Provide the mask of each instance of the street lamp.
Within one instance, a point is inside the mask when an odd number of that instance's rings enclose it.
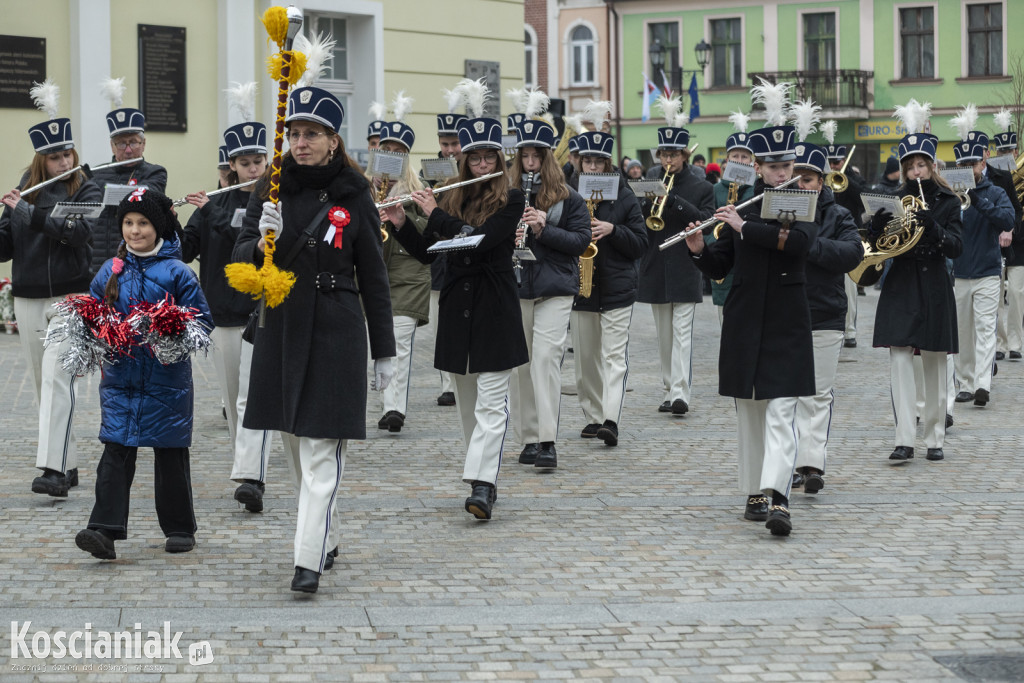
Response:
[[[712,46],[703,39],[695,46],[695,54],[697,63],[702,71],[703,71],[709,62],[712,50]]]
[[[710,61],[712,46],[703,39],[695,47],[694,52],[699,69],[687,70],[679,68],[671,69],[669,75],[671,82],[671,89],[676,92],[681,91],[684,74],[703,72]],[[654,39],[649,48],[649,56],[651,64],[657,72],[663,70],[666,60],[666,50],[659,39]]]

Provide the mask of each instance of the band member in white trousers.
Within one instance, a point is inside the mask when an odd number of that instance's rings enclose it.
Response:
[[[289,469],[296,487],[296,498],[298,502],[297,521],[294,543],[294,566],[312,569],[319,574],[332,567],[338,552],[339,529],[337,511],[337,490],[342,480],[347,450],[347,440],[298,437],[292,434],[282,433],[282,440]]]
[[[659,410],[663,412],[673,412],[677,415],[688,412],[691,401],[691,390],[693,343],[693,324],[696,307],[696,303],[651,304],[658,342],[663,392],[663,400]],[[673,404],[677,408],[673,411]]]
[[[249,484],[241,495],[236,491],[236,499],[240,498],[249,512],[261,512],[263,508],[263,494],[265,487],[272,436],[271,431],[249,429],[242,426],[248,401],[248,391],[252,361],[253,345],[241,339],[241,335],[237,334],[239,346],[238,376],[239,386],[234,411],[238,418],[238,426],[234,440],[234,457],[230,478],[243,485]],[[235,337],[231,336],[231,343],[235,343]]]
[[[539,453],[543,449],[551,453],[550,458],[546,455],[539,467],[552,468],[557,466],[554,445],[557,437],[560,409],[561,385],[561,367],[564,357],[572,303],[572,295],[534,299],[521,299],[520,304],[530,362],[516,369],[512,376],[510,397],[513,407],[513,424],[515,438],[525,445],[519,462],[536,465]]]
[[[897,449],[915,443],[917,419],[919,417],[924,428],[923,435],[925,446],[930,452],[941,451],[944,444],[947,385],[946,352],[920,351],[920,358],[922,366],[923,391],[925,398],[924,409],[918,417],[916,404],[917,390],[914,374],[914,349],[910,347],[890,347],[892,400],[896,423],[895,442]]]
[[[584,438],[596,436],[601,426],[611,423],[617,427],[612,439],[603,437],[607,445],[616,445],[618,440],[617,426],[620,422],[628,375],[628,352],[629,330],[633,307],[631,305],[598,313],[582,311],[572,311],[570,327],[573,345],[578,399],[587,423],[584,432],[592,428],[593,434],[587,434]]]
[[[464,374],[453,373],[457,405],[460,415],[464,440],[467,448],[462,480],[467,483],[477,481],[496,482],[500,467],[501,455],[509,417],[507,394],[512,371],[470,373]]]
[[[948,354],[946,362],[946,404],[945,429],[950,428],[954,422],[953,417],[955,404],[956,388],[954,362],[954,355]],[[915,354],[913,359],[914,369],[914,379],[916,387],[916,415],[919,420],[925,409],[924,376],[921,358],[920,354]]]
[[[1006,303],[1005,307],[1000,306],[998,327],[999,331],[999,348],[1005,350],[1009,360],[1021,360],[1024,349],[1024,266],[1009,266],[1005,268],[1006,276],[1003,285]],[[1014,252],[1018,249],[1024,250],[1024,240],[1014,244]],[[999,302],[1003,301],[1004,297],[1000,296]]]
[[[960,351],[954,358],[955,371],[959,390],[957,396],[963,402],[973,400],[980,408],[989,403],[996,346],[996,322],[1000,286],[998,275],[971,280],[956,278],[954,289],[956,304]]]

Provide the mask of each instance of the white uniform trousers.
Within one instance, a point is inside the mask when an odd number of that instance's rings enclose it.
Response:
[[[715,307],[717,310],[717,314],[720,330],[722,326],[724,321],[724,305],[720,306],[716,305]]]
[[[691,400],[692,356],[693,323],[696,303],[651,304],[658,341],[662,381],[664,390],[663,401],[673,401],[681,398],[688,406]]]
[[[578,399],[588,424],[601,424],[609,420],[618,423],[620,419],[628,375],[628,337],[633,306],[629,306],[600,313],[573,311],[571,315],[571,328]]]
[[[895,446],[913,447],[915,442],[917,418],[915,407],[917,391],[914,373],[913,347],[890,347],[891,390],[893,407],[896,423]],[[925,398],[924,407],[920,412],[920,419],[923,426],[923,436],[926,448],[941,448],[944,440],[947,393],[947,353],[921,351],[922,377]]]
[[[393,316],[393,327],[396,346],[396,354],[394,362],[394,376],[384,391],[380,392],[385,415],[388,411],[396,411],[405,416],[407,411],[412,361],[412,352],[415,334],[418,323],[417,319],[407,316]]]
[[[347,440],[300,437],[282,432],[281,436],[287,461],[297,489],[297,523],[294,544],[294,565],[323,573],[323,565],[328,552],[338,546],[339,528],[336,503],[338,488],[342,480],[347,448]]]
[[[515,439],[521,443],[556,442],[560,408],[561,384],[561,371],[573,299],[572,295],[519,300],[530,362],[513,370],[510,391]]]
[[[238,427],[234,441],[234,461],[230,478],[240,483],[247,479],[265,482],[271,445],[272,431],[248,429],[242,426],[246,410],[253,351],[253,344],[242,341],[239,352],[238,393],[234,406],[238,421]]]
[[[504,440],[509,420],[508,399],[509,385],[512,369],[498,372],[452,374],[455,390],[456,400],[462,423],[464,439],[467,449],[463,478],[465,482],[481,481],[495,484],[498,476]]]
[[[857,323],[858,295],[857,286],[850,277],[846,276],[844,279],[845,290],[847,297],[847,310],[845,328],[845,339],[855,339],[857,335]]]
[[[980,389],[990,390],[996,346],[996,321],[999,302],[1000,279],[997,275],[975,279],[955,279],[954,289],[958,327],[959,353],[955,358],[956,376],[962,390],[974,392]]]
[[[243,327],[215,327],[211,334],[213,345],[212,354],[219,385],[221,390],[222,402],[226,413],[230,438],[234,440],[240,420],[237,410],[237,400],[239,392],[239,381],[242,340],[241,335]]]
[[[832,330],[820,330],[812,332],[816,395],[809,397],[798,397],[796,410],[797,444],[796,468],[812,467],[824,473],[827,457],[827,442],[831,423],[834,400],[834,383],[841,349],[844,337],[843,332]]]
[[[59,356],[67,346],[68,341],[43,347],[43,339],[47,330],[60,324],[62,320],[52,305],[65,297],[38,299],[14,297],[15,316],[19,326],[21,344],[36,393],[39,410],[36,467],[65,472],[78,467],[78,458],[72,426],[76,403],[75,390],[76,377],[66,372],[59,361]]]
[[[797,449],[795,421],[797,400],[794,396],[767,400],[737,399],[739,484],[740,492],[746,495],[755,495],[760,491],[770,496],[770,490],[789,496]]]
[[[1006,268],[1006,279],[1003,285],[1003,292],[1007,303],[1006,307],[1002,309],[1003,293],[999,297],[1000,309],[998,324],[998,348],[1007,352],[1012,351],[1021,352],[1024,347],[1024,266],[1011,266]]]
[[[954,359],[954,354],[947,354],[946,367],[946,413],[952,416],[954,412],[956,394],[958,390],[955,382]],[[925,407],[925,400],[923,366],[920,355],[915,354],[913,359],[914,371],[914,379],[916,390],[916,414],[919,418],[923,414]]]
[[[430,300],[429,317],[430,323],[433,327],[436,341],[436,337],[439,311],[439,301],[440,291],[431,289],[430,294]],[[454,392],[454,384],[449,372],[440,371],[441,387],[442,393],[447,392]]]

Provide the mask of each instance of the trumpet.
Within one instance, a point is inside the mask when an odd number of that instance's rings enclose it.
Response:
[[[505,171],[498,171],[496,172],[437,188],[432,188],[432,193],[436,195],[458,187],[468,185],[504,175]],[[382,203],[378,198],[375,208],[379,210],[414,201],[411,194],[404,194]]]
[[[213,196],[233,190],[252,186],[261,180],[258,177],[257,179],[225,187],[206,193],[207,197]],[[187,197],[183,197],[173,202],[173,207],[181,206],[187,203]]]
[[[380,180],[380,185],[375,199],[378,204],[386,198],[390,188],[390,178],[388,174],[383,174]],[[389,236],[386,226],[386,222],[382,221],[379,227],[382,239],[382,243],[387,243]]]
[[[650,214],[646,221],[646,227],[652,231],[662,231],[665,226],[662,215],[668,195],[674,184],[675,175],[666,169],[665,175],[661,181],[665,184],[666,194],[655,198],[652,202],[652,206]]]
[[[963,189],[961,185],[952,189],[960,201],[960,208],[962,212],[965,211],[971,207],[971,200],[969,195],[966,190]]]
[[[677,243],[685,240],[688,236],[705,230],[715,225],[718,221],[713,217],[695,227],[676,234],[666,240],[659,246],[659,250],[663,250]],[[763,198],[763,193],[746,201],[735,207],[738,210],[760,202]],[[772,190],[782,189],[798,181],[801,177],[797,176],[773,188],[766,188]]]
[[[835,194],[843,193],[848,188],[849,182],[845,172],[848,164],[856,148],[856,145],[852,146],[839,171],[833,171],[826,174],[825,183]]]
[[[592,240],[586,248],[584,252],[579,258],[580,280],[580,287],[579,292],[580,296],[587,298],[591,296],[592,290],[594,270],[594,259],[599,251],[596,243]],[[594,219],[596,208],[600,200],[600,195],[594,194],[585,202],[592,221]]]

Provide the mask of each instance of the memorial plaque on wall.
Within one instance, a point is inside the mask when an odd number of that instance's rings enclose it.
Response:
[[[139,66],[138,73],[140,92],[139,107],[145,116],[147,131],[170,132],[187,132],[186,81],[186,28],[138,24]]]
[[[0,35],[0,108],[36,109],[28,92],[35,82],[42,83],[46,77],[46,38]]]
[[[501,120],[501,111],[500,100],[501,96],[500,77],[500,62],[466,59],[465,64],[465,77],[476,80],[484,77],[486,86],[489,88],[491,95],[484,107],[484,116]]]

